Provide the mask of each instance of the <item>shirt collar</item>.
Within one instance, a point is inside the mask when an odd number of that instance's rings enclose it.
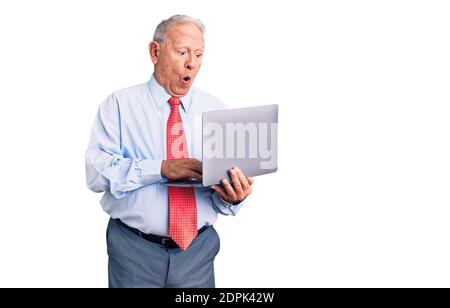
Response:
[[[152,75],[148,83],[149,88],[150,92],[156,103],[159,111],[163,106],[170,106],[168,102],[171,97],[171,95],[167,93],[165,89],[159,84],[153,74]],[[187,113],[191,104],[192,96],[192,90],[190,89],[188,93],[184,97],[180,97],[182,108],[186,114]]]

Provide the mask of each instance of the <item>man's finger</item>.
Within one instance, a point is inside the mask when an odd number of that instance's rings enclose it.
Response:
[[[223,185],[225,190],[231,199],[236,199],[236,194],[233,188],[227,179],[223,179],[222,181],[222,185]]]
[[[242,196],[243,194],[243,189],[240,182],[239,178],[235,169],[234,168],[229,171],[229,172],[231,179],[233,183],[234,190],[237,194],[238,196]]]
[[[194,165],[192,169],[198,173],[202,174],[202,165]]]
[[[190,169],[194,170],[199,173],[201,174],[202,172],[202,162],[198,160],[194,159],[190,159],[189,162],[190,163],[189,165]]]
[[[225,191],[221,188],[219,186],[213,185],[211,188],[221,195],[224,200],[227,196],[228,197]]]
[[[253,177],[247,177],[247,180],[250,185],[253,185],[254,184],[254,180]]]
[[[202,175],[196,172],[191,170],[188,174],[188,176],[199,180],[202,180]]]
[[[248,191],[250,185],[247,179],[240,169],[236,167],[235,166],[236,173],[240,181],[242,188],[244,191]]]

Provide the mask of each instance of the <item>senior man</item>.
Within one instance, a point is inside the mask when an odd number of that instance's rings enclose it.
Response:
[[[154,65],[154,72],[149,82],[114,92],[100,106],[92,130],[90,142],[86,155],[87,185],[92,191],[104,193],[100,202],[103,208],[111,217],[107,230],[108,271],[110,287],[214,287],[214,260],[220,248],[220,240],[213,226],[218,214],[235,215],[243,205],[243,201],[252,191],[253,178],[246,176],[236,167],[228,171],[233,185],[226,179],[210,188],[166,187],[160,181],[188,178],[202,179],[202,164],[195,157],[201,157],[202,134],[192,129],[204,111],[224,109],[225,105],[216,98],[192,86],[201,65],[204,48],[204,26],[199,20],[183,15],[175,15],[161,22],[156,28],[153,39],[149,46],[150,57]]]

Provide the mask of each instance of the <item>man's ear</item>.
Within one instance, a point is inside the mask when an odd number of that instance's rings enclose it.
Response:
[[[151,59],[154,65],[158,62],[158,59],[160,51],[160,44],[154,41],[151,41],[149,45],[149,51]]]

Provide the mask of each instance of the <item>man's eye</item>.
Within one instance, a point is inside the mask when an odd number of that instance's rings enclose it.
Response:
[[[197,54],[196,56],[197,58],[201,58],[202,56],[202,54]]]
[[[187,53],[185,51],[181,51],[180,50],[179,55],[183,56]]]

